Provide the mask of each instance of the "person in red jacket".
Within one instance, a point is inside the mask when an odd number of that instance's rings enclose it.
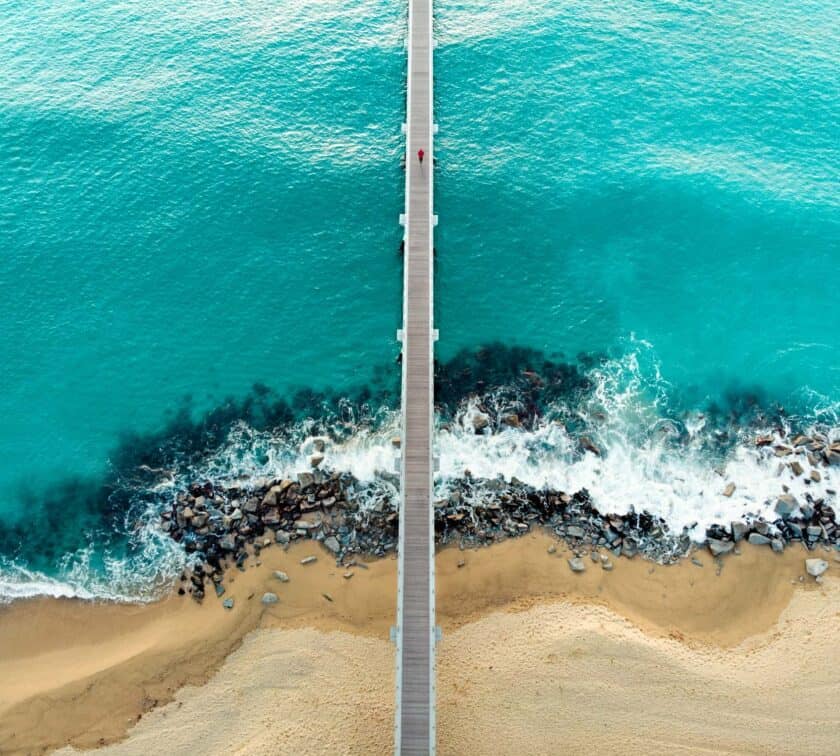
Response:
[[[419,149],[417,154],[418,156],[419,161],[422,165],[424,154],[425,154],[423,149]]]

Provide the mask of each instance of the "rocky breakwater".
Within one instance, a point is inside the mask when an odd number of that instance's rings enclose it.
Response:
[[[397,477],[385,475],[372,485],[363,485],[350,474],[314,469],[299,473],[292,478],[252,480],[242,485],[220,485],[209,482],[195,483],[177,495],[170,508],[162,513],[160,526],[169,536],[183,545],[190,558],[191,567],[184,577],[185,584],[178,589],[201,601],[210,584],[219,597],[225,592],[222,583],[225,570],[233,566],[242,568],[247,558],[274,543],[284,546],[297,539],[318,540],[341,561],[353,554],[380,556],[395,549],[397,536]]]
[[[780,489],[777,499],[766,503],[776,516],[750,515],[709,527],[701,543],[689,527],[674,533],[666,521],[645,511],[605,512],[601,501],[597,509],[586,489],[570,492],[535,487],[516,479],[474,477],[470,472],[438,484],[434,506],[436,541],[441,544],[454,543],[465,549],[524,534],[536,527],[549,529],[578,555],[599,552],[607,564],[610,556],[643,557],[661,563],[676,562],[698,545],[708,548],[715,558],[737,551],[741,541],[782,551],[791,543],[800,543],[813,550],[818,547],[840,549],[840,533],[833,505],[835,489],[815,485],[840,468],[840,443],[815,434],[794,436],[788,441],[763,435],[754,442],[760,453],[779,458]],[[323,467],[324,457],[319,452],[311,458],[311,468],[285,478],[261,478],[233,484],[197,482],[179,493],[161,515],[160,527],[192,556],[180,590],[201,601],[208,589],[222,596],[224,571],[234,566],[242,568],[248,557],[275,543],[284,546],[305,539],[321,542],[340,564],[347,564],[358,555],[380,557],[395,550],[398,540],[399,476],[381,470],[370,481],[360,481],[351,474]],[[588,437],[581,439],[581,453],[603,454]],[[796,496],[784,480],[803,478]],[[730,481],[721,492],[724,497],[731,496],[737,484]]]
[[[639,554],[661,563],[673,562],[688,551],[692,542],[687,530],[674,534],[665,521],[646,512],[636,512],[604,514],[595,508],[587,491],[582,489],[573,493],[531,486],[515,478],[507,480],[501,476],[491,479],[474,477],[467,471],[463,477],[451,482],[446,497],[435,502],[436,535],[440,543],[456,542],[463,546],[486,545],[495,541],[524,534],[535,526],[546,527],[575,550],[601,546],[617,556],[633,557]]]
[[[246,560],[272,544],[285,546],[296,540],[316,540],[335,556],[338,564],[349,564],[357,555],[380,556],[395,550],[398,538],[399,478],[392,473],[380,472],[373,482],[360,482],[352,474],[315,468],[284,479],[258,479],[239,486],[224,486],[209,482],[195,483],[179,494],[161,515],[160,528],[183,546],[191,559],[179,590],[201,601],[209,590],[222,597],[224,572],[231,567],[243,568]],[[660,562],[674,561],[690,547],[689,534],[672,535],[664,522],[645,513],[603,515],[595,510],[586,491],[572,493],[537,489],[517,480],[475,478],[468,472],[460,479],[448,483],[445,493],[434,502],[436,539],[439,544],[456,543],[462,547],[480,546],[523,534],[535,527],[547,527],[574,548],[602,546],[616,554],[631,557],[640,554]]]

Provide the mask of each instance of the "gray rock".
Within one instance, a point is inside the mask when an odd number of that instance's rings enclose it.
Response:
[[[275,534],[275,540],[278,544],[285,545],[289,544],[290,540],[290,537],[288,533],[284,531],[277,531]]]
[[[575,538],[581,539],[585,536],[585,531],[580,526],[571,525],[566,528],[566,532],[567,536]]]
[[[302,472],[298,474],[298,481],[302,489],[308,488],[310,486],[314,484],[314,478],[312,474],[307,472]]]
[[[734,542],[710,538],[708,540],[708,547],[714,557],[729,553],[734,549]]]
[[[749,543],[755,545],[766,545],[770,543],[770,539],[767,537],[758,533],[751,533],[748,539]]]
[[[608,571],[612,571],[613,567],[613,563],[611,561],[607,560],[606,561],[602,561],[601,565],[603,570]]]
[[[228,534],[223,537],[219,543],[219,545],[223,550],[228,551],[234,551],[236,548],[236,539],[232,534]]]
[[[782,553],[785,547],[783,539],[777,538],[771,539],[771,547],[774,552],[778,553]]]
[[[549,546],[547,550],[548,554],[552,554],[556,553],[556,546],[553,544]]]
[[[300,564],[303,565],[308,565],[316,562],[318,557],[314,556],[308,556],[300,560]]]
[[[808,574],[816,578],[821,576],[825,573],[829,566],[828,562],[822,559],[815,558],[805,559],[805,567]]]
[[[277,595],[271,592],[267,592],[263,594],[261,599],[261,603],[265,605],[277,604],[279,600]]]
[[[783,517],[788,516],[797,508],[798,504],[796,497],[791,494],[784,494],[778,498],[775,507],[776,513]]]
[[[215,586],[215,590],[217,597],[221,597],[225,592],[225,590],[224,586],[220,583],[216,583]]]
[[[819,526],[811,525],[806,528],[807,535],[812,539],[818,539],[822,534],[822,528]]]
[[[281,582],[286,583],[290,580],[288,575],[285,572],[277,570],[279,571],[274,571],[273,576]]]
[[[332,552],[332,553],[337,554],[341,550],[341,546],[337,538],[330,536],[324,540],[324,546]]]
[[[585,563],[580,557],[575,557],[568,559],[569,568],[574,572],[585,572]]]
[[[234,599],[232,598],[228,598],[223,601],[223,607],[227,610],[232,610],[234,606]]]
[[[731,528],[733,539],[736,543],[746,537],[749,532],[749,527],[744,523],[740,521],[731,521]]]

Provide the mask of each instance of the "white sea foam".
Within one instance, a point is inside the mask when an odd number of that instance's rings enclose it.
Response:
[[[25,566],[18,560],[0,557],[0,604],[18,599],[44,596],[133,603],[151,601],[166,594],[189,559],[181,547],[165,535],[157,526],[157,512],[151,509],[142,516],[134,527],[133,541],[134,547],[129,556],[115,556],[92,544],[85,548],[65,555],[53,575]]]
[[[709,451],[715,428],[709,428],[702,413],[686,413],[678,421],[664,414],[668,391],[655,360],[649,359],[650,345],[639,343],[639,349],[591,371],[595,389],[579,407],[558,407],[531,429],[506,428],[500,432],[476,434],[472,420],[480,401],[477,397],[464,403],[455,421],[439,431],[437,441],[441,465],[441,483],[462,476],[466,470],[479,477],[515,477],[531,485],[572,492],[586,488],[596,508],[603,513],[648,512],[663,518],[676,532],[688,527],[692,536],[701,541],[707,527],[715,523],[728,525],[731,520],[762,516],[771,521],[778,517],[773,511],[778,497],[788,490],[804,505],[807,496],[831,499],[840,481],[840,472],[818,464],[819,481],[810,480],[811,465],[804,454],[795,457],[805,470],[797,477],[783,458],[776,457],[771,446],[759,448],[753,443],[757,434],[771,434],[776,445],[790,443],[777,429],[761,428],[742,429],[735,443],[720,451]],[[571,417],[582,424],[586,433],[603,452],[601,456],[580,450],[579,433],[571,434],[560,417]],[[815,404],[822,417],[836,418],[832,408]],[[840,426],[825,428],[830,439],[840,438]],[[724,492],[729,483],[736,487],[729,497]]]

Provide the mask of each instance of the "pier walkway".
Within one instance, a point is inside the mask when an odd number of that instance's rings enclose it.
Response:
[[[405,214],[401,218],[405,231],[403,326],[399,334],[402,344],[402,408],[401,489],[397,624],[395,628],[396,654],[396,700],[395,751],[400,755],[435,753],[435,609],[433,487],[433,345],[437,335],[433,327],[433,230],[436,219],[433,213],[433,71],[432,0],[409,0],[407,89]],[[418,158],[418,150],[425,152],[422,163]]]

